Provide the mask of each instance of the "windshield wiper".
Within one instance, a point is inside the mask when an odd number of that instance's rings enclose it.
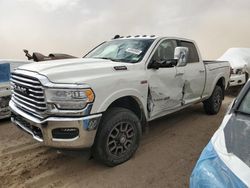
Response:
[[[119,60],[111,58],[105,57],[91,57],[94,58],[101,59],[110,60],[115,62],[119,62]]]
[[[239,110],[235,110],[236,113],[240,113],[241,114],[250,116],[250,113],[244,112]]]

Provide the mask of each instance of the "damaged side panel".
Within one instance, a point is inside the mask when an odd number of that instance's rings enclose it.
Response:
[[[172,78],[175,78],[175,73],[176,72],[172,71],[172,76],[170,75],[171,71],[169,71],[168,77],[166,73],[167,79],[164,74],[163,76],[159,75],[152,75],[150,79],[149,79],[148,100],[147,99],[148,103],[147,105],[150,119],[151,118],[153,118],[169,110],[172,110],[182,106],[183,92],[182,93],[183,88],[183,80],[178,78],[174,79]]]
[[[191,83],[189,79],[185,75],[179,76],[174,72],[179,68],[173,67],[175,68],[162,69],[157,71],[152,74],[149,80],[148,97],[148,102],[147,106],[150,119],[155,119],[153,118],[170,111],[174,111],[183,106],[199,100],[202,92],[203,86],[195,88],[196,84]]]
[[[190,98],[191,100],[195,98],[194,93],[192,89],[189,81],[185,80],[183,85],[182,92],[182,105],[189,103]]]

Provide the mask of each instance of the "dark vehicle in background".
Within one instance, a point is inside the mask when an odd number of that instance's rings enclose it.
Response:
[[[237,97],[232,103],[228,110],[220,127],[216,132],[209,143],[205,148],[202,153],[192,173],[190,180],[190,188],[214,188],[212,187],[221,188],[233,188],[250,187],[250,82],[249,80]]]

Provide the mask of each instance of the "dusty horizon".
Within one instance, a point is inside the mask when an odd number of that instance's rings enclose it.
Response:
[[[144,1],[143,0],[133,1],[130,0],[125,2],[112,0],[100,2],[96,0],[90,2],[77,0],[0,0],[0,59],[25,59],[22,49],[27,49],[31,52],[36,51],[46,54],[53,52],[58,52],[71,54],[80,57],[84,55],[87,51],[103,41],[108,40],[116,34],[124,35],[149,34],[153,34],[163,36],[173,36],[190,38],[196,41],[205,59],[218,59],[228,48],[235,47],[243,47],[250,48],[250,26],[249,22],[250,14],[250,2],[246,0],[232,1],[234,0],[223,0],[219,1],[213,0],[189,0],[185,1],[181,0],[172,1],[168,0]]]

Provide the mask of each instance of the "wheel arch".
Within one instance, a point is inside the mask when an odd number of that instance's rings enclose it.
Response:
[[[215,86],[220,86],[222,88],[223,94],[223,98],[224,100],[224,96],[226,87],[225,78],[224,77],[220,77],[214,87],[215,89]]]
[[[116,99],[108,105],[105,111],[109,109],[114,107],[118,107],[125,108],[132,111],[139,119],[141,123],[142,129],[144,131],[146,127],[147,123],[147,120],[143,104],[141,100],[137,97],[132,95],[127,95],[129,96],[122,96]],[[105,114],[105,112],[104,111],[104,116]]]

